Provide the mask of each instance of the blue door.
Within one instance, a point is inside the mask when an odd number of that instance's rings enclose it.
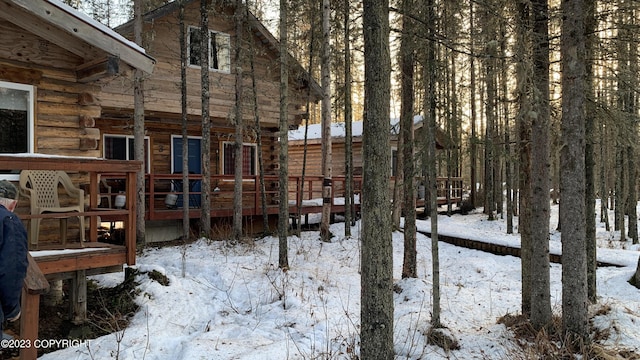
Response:
[[[201,138],[188,138],[188,169],[190,174],[202,174],[201,155]],[[172,165],[174,175],[183,171],[182,165],[182,137],[172,137],[172,148],[173,152]],[[200,207],[201,203],[201,198],[200,194],[201,188],[201,180],[191,180],[189,186],[190,191],[197,193],[189,195],[189,207]],[[174,191],[178,192],[182,192],[182,181],[175,181],[173,185]],[[182,194],[178,194],[177,207],[183,207],[183,198]]]
[[[189,173],[194,174],[201,174],[201,138],[188,138],[188,165]],[[172,137],[173,159],[173,173],[182,173],[182,137]]]

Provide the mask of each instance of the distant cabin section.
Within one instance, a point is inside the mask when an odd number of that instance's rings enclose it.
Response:
[[[322,143],[321,124],[312,124],[289,131],[289,176],[301,176],[305,168],[305,177],[322,177]],[[456,145],[449,141],[445,132],[438,128],[436,134],[436,144],[437,154],[436,167],[441,170],[437,179],[437,196],[439,204],[445,204],[450,201],[457,203],[462,202],[463,184],[462,178],[458,176],[460,170],[455,170],[455,174],[448,174],[444,173],[446,169],[442,160],[443,151]],[[343,191],[342,184],[346,176],[345,123],[341,122],[332,122],[331,127],[332,157],[331,155],[332,176],[334,183],[334,194],[340,197]],[[358,189],[363,173],[364,164],[363,159],[363,131],[366,124],[361,121],[352,122],[352,149],[354,185]],[[390,119],[389,126],[390,135],[389,152],[391,168],[389,172],[391,176],[390,191],[394,188],[397,164],[399,124],[399,119]],[[421,116],[417,115],[413,120],[416,143],[414,160],[417,174],[422,174],[422,156],[427,130]],[[424,180],[423,176],[418,176],[417,189],[418,205],[423,204],[425,195]],[[320,187],[305,191],[312,193],[317,197],[321,190]]]
[[[306,168],[306,175],[322,175],[322,153],[321,124],[312,124],[307,126],[302,126],[289,132],[289,171],[291,175],[298,175],[302,174],[304,160],[305,132],[307,149]],[[345,176],[345,122],[332,122],[331,127],[332,157],[332,176]],[[352,125],[352,140],[353,176],[359,176],[363,175],[363,131],[366,124],[362,121],[354,121]],[[390,139],[389,143],[392,168],[391,175],[395,176],[395,164],[397,160],[399,123],[399,119],[390,119],[389,125]],[[414,128],[417,143],[424,134],[422,116],[414,116]],[[436,141],[436,146],[438,150],[444,149],[447,143],[444,131],[438,130]],[[417,144],[415,152],[419,153],[421,149]]]

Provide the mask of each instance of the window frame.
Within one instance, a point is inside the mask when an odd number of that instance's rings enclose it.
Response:
[[[35,99],[36,87],[32,85],[21,83],[17,83],[5,81],[0,81],[0,88],[5,88],[13,90],[23,91],[28,93],[27,116],[27,154],[35,154],[35,134],[36,108]],[[19,180],[19,174],[0,174],[0,179],[15,181]]]
[[[107,159],[105,155],[106,151],[106,138],[125,138],[125,153],[128,159],[112,159],[115,160],[125,160],[128,161],[136,159],[129,159],[130,147],[129,145],[130,141],[128,140],[135,140],[135,136],[131,135],[122,134],[118,134],[104,133],[102,137],[102,157]],[[150,162],[151,156],[151,141],[149,136],[144,137],[146,150],[145,173],[149,175],[151,166]]]
[[[243,152],[245,146],[251,147],[253,151],[252,150],[253,161],[254,165],[251,173],[247,175],[243,174],[243,176],[254,176],[258,175],[258,169],[257,143],[243,142]],[[221,153],[221,159],[220,163],[221,167],[220,172],[223,175],[235,175],[235,173],[228,174],[224,172],[226,167],[225,145],[233,145],[236,143],[233,141],[223,141],[221,145],[222,148]]]
[[[209,30],[209,35],[207,39],[209,43],[209,70],[211,71],[229,74],[231,73],[231,38],[230,34],[213,30]],[[217,62],[218,64],[223,63],[223,65],[217,68],[213,67],[214,62],[213,57],[214,49],[218,49],[219,45],[223,43],[216,40],[215,43],[216,47],[214,48],[212,43],[212,39],[217,39],[219,35],[226,39],[226,54],[218,54]],[[188,61],[188,66],[194,68],[202,68],[199,64],[192,62],[191,49],[192,45],[191,38],[192,31],[195,30],[201,33],[201,27],[195,26],[189,26],[187,34],[187,46],[188,48],[187,53],[189,58]],[[227,60],[225,65],[221,60],[221,56],[225,56],[223,60]],[[211,35],[215,33],[215,37]]]

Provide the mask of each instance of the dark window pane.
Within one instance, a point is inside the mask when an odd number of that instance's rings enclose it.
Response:
[[[28,152],[28,111],[0,109],[0,130],[0,153],[23,153]]]
[[[211,62],[210,67],[213,69],[219,69],[218,51],[218,47],[216,39],[218,34],[214,33],[210,33],[211,39],[211,44],[210,42],[211,50]]]
[[[105,137],[104,152],[104,156],[106,159],[127,160],[126,143],[126,138],[122,137]]]

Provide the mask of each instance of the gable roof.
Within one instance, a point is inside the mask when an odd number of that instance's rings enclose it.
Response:
[[[249,16],[248,23],[254,34],[261,42],[265,46],[274,53],[279,54],[280,50],[280,43],[275,37],[254,14],[249,11]],[[320,100],[322,96],[322,89],[320,86],[294,57],[290,54],[288,54],[289,67],[292,74],[297,75],[297,79],[303,82],[303,86],[309,86],[312,94],[316,101]],[[143,15],[143,20],[147,23],[178,11],[180,6],[179,1],[173,1],[156,9],[150,11]],[[131,20],[115,28],[120,33],[133,33],[133,20]],[[184,0],[185,7],[196,0]],[[236,5],[225,2],[225,6],[231,7]]]
[[[94,50],[98,49],[102,52],[119,59],[131,66],[147,73],[152,73],[155,60],[136,44],[126,39],[111,29],[86,15],[57,0],[0,0],[0,17],[55,44],[84,59],[95,60],[105,56]]]

